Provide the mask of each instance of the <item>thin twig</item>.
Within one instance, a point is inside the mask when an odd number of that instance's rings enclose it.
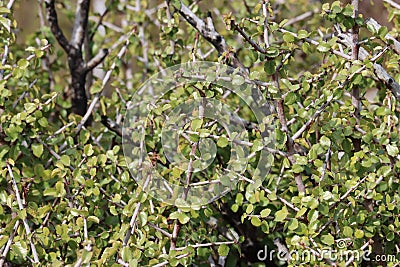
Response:
[[[264,25],[264,31],[263,33],[264,41],[266,48],[269,48],[270,44],[269,42],[268,25],[268,16],[269,16],[268,12],[268,8],[269,0],[264,0],[263,3],[263,7]]]
[[[310,126],[315,120],[326,108],[331,102],[333,98],[333,95],[331,95],[325,103],[319,108],[303,126],[290,138],[293,140],[295,140],[299,138],[305,130],[309,128]]]
[[[391,0],[382,0],[387,3],[393,7],[399,10],[400,10],[400,5],[397,3]]]
[[[399,102],[400,100],[400,86],[396,81],[385,69],[383,66],[377,63],[374,63],[373,66],[376,76],[381,82],[388,86],[392,93],[396,98]],[[352,41],[352,37],[348,34],[342,34],[344,33],[337,35],[341,38],[337,41],[351,47]],[[363,47],[359,47],[359,52],[358,59],[362,61],[367,60],[371,58],[371,56]]]
[[[239,68],[244,75],[247,75],[248,72],[244,66],[237,57],[236,54],[231,51],[226,42],[223,36],[218,33],[215,29],[212,22],[211,13],[208,13],[207,24],[195,14],[184,4],[180,0],[180,3],[178,11],[186,21],[190,24],[209,42],[215,47],[219,54],[227,53],[231,58],[230,64],[237,68]]]
[[[276,195],[277,199],[283,203],[285,205],[293,210],[297,212],[299,211],[299,208],[298,208],[293,204],[283,198],[278,195]],[[261,188],[268,194],[272,194],[273,192],[267,188],[263,186]]]
[[[93,27],[92,32],[89,37],[89,41],[92,41],[94,36],[98,30],[98,29],[102,24],[105,17],[110,11],[111,6],[114,4],[114,0],[110,0],[112,1],[109,1],[108,5],[105,10],[100,16],[97,20],[96,25]],[[91,19],[91,17],[88,18]]]
[[[316,11],[308,11],[300,15],[288,20],[284,25],[284,26],[288,26],[304,20],[318,12],[318,10],[314,10]]]
[[[282,98],[276,101],[276,107],[278,115],[279,120],[281,125],[282,131],[286,134],[287,138],[286,145],[288,152],[288,158],[291,163],[291,164],[295,164],[294,153],[295,153],[294,144],[294,139],[290,136],[289,131],[287,125],[287,121],[285,115],[283,100]],[[302,175],[299,173],[295,173],[295,180],[297,188],[300,194],[301,193],[305,193],[305,186],[302,180]],[[279,91],[278,71],[273,75],[273,79],[277,88],[278,88]]]
[[[123,241],[123,247],[127,246],[130,238],[133,233],[134,233],[136,220],[140,210],[141,204],[141,202],[138,202],[138,203],[133,214],[131,218],[130,225],[130,227],[127,232]],[[140,155],[138,165],[141,169],[142,167],[142,156],[144,152],[144,141],[143,139],[140,143]],[[146,189],[152,178],[151,175],[151,171],[147,176],[142,188],[143,192]],[[142,126],[142,134],[144,134],[144,129]]]
[[[34,260],[34,263],[39,263],[39,260],[37,252],[34,244],[32,239],[31,232],[28,222],[26,218],[25,218],[23,219],[22,220],[25,228],[27,239],[28,237],[31,248]],[[17,202],[20,210],[23,211],[24,207],[22,203],[21,198],[18,187],[13,174],[11,166],[7,160],[6,164],[8,169],[9,174],[11,178],[15,193]]]
[[[328,167],[330,162],[331,148],[329,147],[327,152],[325,156],[325,160],[323,166],[323,168],[320,179],[319,184],[320,185],[324,178],[326,173],[326,171]]]
[[[266,53],[266,50],[265,50],[257,43],[251,39],[251,37],[246,34],[243,29],[241,29],[237,23],[233,20],[231,20],[231,27],[232,25],[234,29],[239,32],[242,37],[256,50],[261,53],[264,54]]]
[[[358,85],[354,84],[353,86],[352,93],[352,100],[354,107],[355,105],[355,110],[354,115],[356,119],[358,124],[360,123],[361,102],[360,97],[360,89]],[[351,45],[352,53],[352,58],[354,61],[358,60],[359,50],[359,27],[355,21],[352,30],[352,47]],[[358,17],[358,14],[359,0],[352,0],[353,11],[353,15],[352,16],[354,20]],[[354,139],[354,146],[359,152],[360,148],[360,139]]]
[[[347,260],[345,267],[346,265],[346,267],[351,265],[355,259],[354,253],[351,253],[352,255],[348,261]],[[362,251],[366,250],[364,249],[367,248],[371,241],[371,239],[369,240],[365,243],[363,244],[365,245],[361,246],[359,250]]]
[[[7,242],[5,246],[2,250],[2,256],[0,259],[0,267],[2,267],[4,263],[11,246],[11,245],[16,234],[21,221],[17,220],[14,225],[13,230],[8,238]]]
[[[171,234],[165,230],[152,223],[148,222],[147,224],[151,227],[163,234],[168,238],[170,239],[172,238],[172,234]]]
[[[162,262],[153,266],[154,267],[162,267],[168,265],[169,262],[167,261],[163,261],[165,262]],[[190,253],[185,253],[187,254],[183,254],[175,257],[175,259],[181,259],[186,257],[190,255]]]
[[[194,157],[195,156],[198,146],[198,142],[193,142],[190,154],[190,157],[187,170],[186,173],[186,179],[185,186],[183,194],[183,199],[186,200],[190,189],[190,183],[192,178],[194,167],[193,169]],[[170,250],[175,250],[176,248],[177,239],[181,228],[181,224],[178,219],[176,219],[173,230],[172,234]],[[199,118],[202,119],[204,115],[204,110],[205,104],[204,102],[200,104],[199,109]]]
[[[225,245],[230,245],[237,244],[238,241],[223,241],[219,242],[214,242],[198,244],[190,245],[183,247],[176,248],[175,250],[178,251],[184,250],[188,248],[189,247],[195,248],[204,247],[216,246]]]
[[[336,207],[342,201],[348,197],[350,193],[357,189],[359,185],[363,183],[368,177],[369,176],[365,176],[365,177],[359,180],[355,185],[348,189],[348,191],[340,197],[339,201],[333,203],[330,207],[330,209],[332,209]]]
[[[392,43],[391,46],[396,53],[399,54],[400,54],[400,42],[393,36],[388,33],[387,33],[384,38],[386,43]],[[373,27],[377,33],[381,28],[382,26],[374,19],[373,18],[369,18],[366,20],[366,24]]]
[[[352,58],[352,57],[339,51],[332,49],[329,50],[334,54],[339,56],[348,60],[351,60]],[[314,45],[317,46],[320,44],[319,42],[310,38],[304,38],[305,41]],[[297,38],[298,38],[298,36],[297,34],[292,32],[285,29],[279,28],[278,30],[283,33],[288,33],[292,35]]]

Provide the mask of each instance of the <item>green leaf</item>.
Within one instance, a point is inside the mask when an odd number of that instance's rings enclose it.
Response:
[[[331,47],[327,42],[322,41],[317,47],[317,50],[323,53],[325,53],[329,51],[330,51]]]
[[[66,166],[70,166],[70,157],[68,155],[65,155],[61,156],[60,160],[63,165]]]
[[[328,235],[323,235],[321,238],[321,242],[329,246],[332,246],[334,243],[334,237],[330,234],[326,234]]]
[[[87,144],[86,146],[85,144],[84,151],[84,152],[86,156],[90,156],[93,155],[94,152],[93,147],[91,144]]]
[[[133,257],[132,254],[132,250],[128,247],[130,246],[126,246],[122,248],[121,251],[122,260],[125,262],[129,262],[132,258]]]
[[[297,212],[295,217],[298,218],[304,215],[307,210],[307,209],[308,208],[304,207],[302,208]]]
[[[196,118],[192,120],[191,123],[191,128],[193,131],[197,131],[200,127],[201,129],[202,123],[203,125],[203,120],[199,118]]]
[[[244,77],[243,77],[239,75],[235,75],[233,78],[232,83],[234,85],[242,85],[245,81]]]
[[[185,213],[177,211],[176,211],[172,213],[171,213],[169,217],[171,219],[178,219],[181,224],[186,224],[190,219],[190,217],[185,214]]]
[[[325,148],[329,148],[331,145],[331,141],[328,137],[324,136],[322,136],[320,140],[321,145],[325,147]]]
[[[381,26],[378,31],[378,34],[381,39],[385,39],[386,36],[388,32],[388,30],[386,26]]]
[[[364,236],[364,231],[360,229],[357,229],[354,234],[355,237],[358,238],[363,238]]]
[[[38,106],[34,103],[25,103],[24,106],[25,110],[27,113],[28,114],[29,114],[35,111],[37,107]]]
[[[274,58],[278,56],[279,54],[279,50],[276,48],[274,47],[270,47],[266,49],[266,56],[272,58]]]
[[[298,31],[298,38],[301,39],[306,38],[310,35],[309,34],[306,30],[302,30]]]
[[[311,45],[309,43],[305,42],[302,44],[302,49],[305,54],[310,54],[311,52]]]
[[[274,60],[267,60],[264,65],[264,71],[265,71],[267,75],[271,75],[275,73],[276,69],[276,64]]]
[[[292,171],[295,173],[301,173],[304,169],[304,167],[303,166],[298,164],[294,164],[292,167]]]
[[[11,32],[11,21],[8,19],[2,16],[0,16],[0,24],[9,32]]]
[[[58,194],[57,190],[54,188],[46,188],[43,193],[44,196],[51,196],[56,197]]]
[[[142,211],[143,212],[140,212],[138,217],[140,224],[141,227],[145,226],[147,224],[148,218],[147,214],[146,213]]]
[[[350,17],[353,15],[353,9],[354,9],[352,5],[346,5],[342,12],[343,15]]]
[[[43,152],[43,145],[41,144],[32,144],[31,149],[32,147],[32,151],[35,156],[39,158],[42,156]]]
[[[29,65],[29,61],[25,59],[20,59],[17,64],[18,64],[18,66],[22,69],[26,69]]]
[[[343,149],[347,154],[351,152],[352,148],[351,141],[346,138],[342,141],[342,147]]]
[[[224,136],[220,136],[218,139],[217,144],[220,147],[225,147],[229,144],[229,140]]]
[[[5,7],[0,7],[0,14],[9,14],[10,12],[10,10]]]
[[[298,225],[298,220],[294,218],[290,220],[288,224],[288,229],[292,231],[296,230],[297,229],[299,224]]]
[[[316,210],[310,210],[307,216],[308,218],[308,220],[310,223],[316,221],[318,218],[319,212]]]
[[[252,216],[251,220],[251,224],[257,227],[261,225],[261,221],[258,217],[254,216]]]
[[[119,215],[118,211],[116,210],[115,206],[111,206],[110,209],[110,213],[115,216]]]
[[[180,10],[182,5],[181,0],[172,0],[171,2],[174,7],[178,10]]]
[[[274,221],[281,222],[283,222],[285,220],[289,213],[285,205],[283,208],[275,213],[275,217]]]
[[[224,257],[228,255],[230,250],[229,246],[225,244],[221,244],[218,248],[218,253],[219,255]]]
[[[246,208],[246,213],[249,214],[253,212],[254,208],[253,204],[249,204]]]
[[[283,27],[288,21],[288,19],[284,19],[279,23],[279,27]]]
[[[255,139],[257,140],[254,140],[252,148],[252,151],[259,151],[263,149],[264,147],[264,146],[261,140]]]
[[[397,146],[389,144],[387,146],[386,144],[386,149],[389,155],[393,157],[395,157],[399,154],[399,150]]]
[[[260,214],[261,217],[264,218],[268,217],[270,215],[271,211],[271,210],[267,208],[268,209],[263,209]]]
[[[91,87],[90,89],[90,93],[93,94],[95,94],[101,92],[103,90],[103,86],[102,85],[98,83],[94,83]]]
[[[238,211],[239,207],[239,205],[235,203],[235,205],[234,203],[231,207],[231,210],[236,213]]]
[[[288,43],[290,43],[294,42],[295,38],[293,35],[289,33],[285,33],[283,36],[283,40]]]
[[[97,223],[98,225],[100,222],[100,221],[98,217],[94,216],[88,216],[87,220],[93,222]]]
[[[296,93],[292,92],[289,92],[285,97],[285,99],[284,100],[286,105],[291,105],[297,101],[297,97]]]
[[[346,225],[343,229],[343,234],[347,237],[352,237],[353,235],[353,229],[351,227],[347,226]]]
[[[23,241],[16,241],[18,242],[13,242],[15,243],[11,246],[11,250],[19,256],[19,257],[24,258],[28,255],[28,251],[26,243]]]
[[[42,127],[47,127],[48,125],[48,120],[45,118],[43,117],[39,119],[38,122]]]

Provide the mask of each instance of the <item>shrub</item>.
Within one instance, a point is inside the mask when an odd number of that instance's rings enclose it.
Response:
[[[156,5],[150,1],[108,1],[103,11],[90,11],[90,0],[60,2],[38,1],[39,25],[34,33],[22,34],[14,15],[25,8],[37,7],[35,3],[10,2],[0,8],[1,61],[0,102],[0,187],[0,265],[187,266],[209,266],[217,263],[224,266],[307,265],[383,264],[394,266],[399,254],[399,149],[398,124],[400,92],[399,75],[398,9],[394,2],[384,1],[394,28],[390,29],[358,13],[358,0],[346,5],[339,2],[322,4],[312,1],[238,1],[208,2],[166,1]],[[224,196],[210,203],[187,203],[188,190],[183,186],[170,195],[148,190],[146,181],[132,159],[144,148],[149,169],[154,168],[161,177],[171,182],[202,183]],[[204,80],[199,79],[183,84],[176,83],[186,74],[183,70],[178,78],[164,75],[169,67],[194,61],[203,66]],[[140,88],[152,91],[152,87],[176,86],[150,109],[141,95]],[[178,129],[166,131],[168,117],[177,119],[185,112],[189,114],[196,110]],[[218,85],[215,66],[226,66],[229,82]],[[169,153],[162,138],[179,138],[175,148],[182,154]],[[245,132],[233,136],[222,124],[239,125]],[[146,116],[138,122],[130,112],[136,104]],[[230,167],[240,173],[233,184],[230,176],[220,174]],[[204,118],[197,107],[203,98],[208,98]],[[170,161],[179,155],[185,164],[181,166]],[[289,258],[285,251],[310,256]],[[219,65],[202,65],[201,61],[219,62]],[[232,154],[248,162],[233,161]],[[70,24],[61,22],[72,21],[72,32],[68,35]],[[364,97],[376,91],[376,96]],[[146,138],[139,139],[142,130]],[[336,256],[326,254],[336,251]]]

